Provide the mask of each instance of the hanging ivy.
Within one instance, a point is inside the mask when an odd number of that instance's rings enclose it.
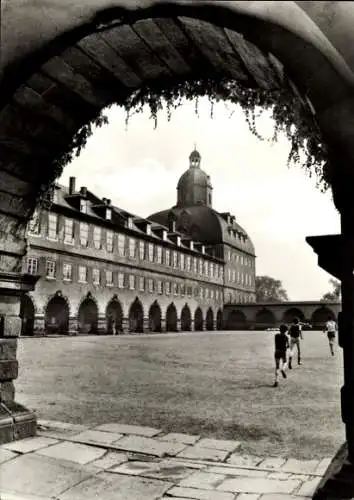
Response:
[[[267,140],[273,143],[277,141],[280,134],[285,136],[290,142],[290,148],[287,161],[288,167],[292,164],[300,165],[310,176],[315,175],[318,187],[324,192],[329,186],[330,169],[324,168],[327,158],[327,150],[314,116],[309,106],[294,90],[290,82],[281,88],[272,91],[245,87],[236,81],[225,78],[208,78],[177,82],[172,85],[165,85],[164,81],[141,87],[123,101],[115,103],[121,105],[126,111],[126,126],[134,114],[141,113],[147,105],[156,128],[159,113],[166,107],[167,112],[167,119],[170,120],[173,111],[183,104],[185,100],[195,102],[195,111],[198,116],[199,98],[208,97],[210,104],[210,114],[213,118],[214,104],[222,101],[228,103],[239,105],[242,109],[245,115],[246,122],[251,132],[260,140]],[[74,157],[79,155],[96,127],[100,127],[108,122],[107,116],[101,113],[76,133],[66,151],[53,164],[53,168],[47,171],[51,174],[42,184],[40,198],[45,200],[48,189],[61,174],[65,165],[69,163]],[[271,139],[265,139],[257,130],[257,119],[265,109],[269,111],[274,123],[274,129]]]

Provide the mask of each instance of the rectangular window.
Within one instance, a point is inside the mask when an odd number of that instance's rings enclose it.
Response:
[[[144,241],[140,241],[139,244],[139,256],[140,260],[144,260],[145,258],[145,243]]]
[[[219,269],[220,278],[223,279],[224,275],[224,269],[221,265]]]
[[[153,279],[150,278],[148,281],[148,290],[151,294],[154,290],[154,283]]]
[[[112,286],[113,284],[113,272],[109,270],[107,270],[105,271],[106,285],[108,286]]]
[[[133,227],[133,221],[132,217],[128,217],[127,222],[127,227],[130,229],[134,228]]]
[[[210,262],[209,267],[209,274],[212,279],[214,276],[214,266],[213,262]]]
[[[231,281],[232,276],[231,273],[231,269],[228,269],[228,281]]]
[[[165,285],[165,293],[166,295],[170,295],[171,291],[171,284],[170,282],[166,282]]]
[[[38,260],[35,258],[28,258],[27,261],[27,273],[29,274],[33,274],[33,275],[37,274],[38,268]]]
[[[56,268],[55,261],[51,260],[46,260],[46,277],[54,279],[55,277],[55,270]]]
[[[118,234],[118,252],[119,256],[124,256],[125,254],[125,235],[121,234]]]
[[[219,266],[216,264],[215,263],[214,270],[214,277],[217,278],[219,277]]]
[[[196,275],[197,273],[197,258],[195,257],[193,257],[193,271]]]
[[[55,214],[52,213],[48,214],[48,239],[55,240],[57,239],[58,227],[58,218],[56,214]]]
[[[208,276],[209,266],[209,264],[206,260],[204,263],[204,273],[207,277]]]
[[[241,272],[237,271],[237,281],[239,284],[240,280],[240,273]]]
[[[200,298],[203,299],[204,295],[204,290],[201,286],[200,291]]]
[[[143,292],[145,291],[145,279],[144,277],[140,277],[139,282],[139,290]]]
[[[210,297],[213,301],[214,297],[214,291],[212,288],[210,291]]]
[[[108,220],[112,220],[112,210],[109,208],[107,208],[106,211],[106,219]]]
[[[64,243],[69,244],[73,244],[74,240],[74,223],[73,219],[71,219],[65,218],[64,223]]]
[[[188,286],[190,287],[187,287],[187,293],[189,298],[193,297],[192,296],[192,287]]]
[[[100,270],[96,268],[92,269],[92,281],[93,285],[99,285],[100,283]]]
[[[156,262],[159,264],[163,263],[162,262],[162,247],[158,246],[157,245],[156,252]]]
[[[162,282],[160,279],[158,282],[157,280],[157,290],[158,294],[162,294],[163,293],[163,289]]]
[[[96,249],[101,249],[101,228],[96,226],[95,226],[93,230],[93,234],[94,246]]]
[[[180,269],[183,270],[184,270],[185,266],[185,255],[181,253],[180,256]]]
[[[87,281],[87,267],[85,266],[80,265],[78,271],[79,276],[78,281],[82,283],[86,283]]]
[[[171,264],[171,254],[169,249],[166,249],[165,252],[165,262],[166,266],[170,266]]]
[[[86,214],[88,210],[88,200],[84,199],[80,199],[80,212],[84,213]]]
[[[129,258],[134,259],[136,255],[136,240],[133,238],[129,238]]]
[[[183,284],[181,284],[180,289],[181,296],[185,296],[185,285]]]
[[[122,289],[124,288],[124,273],[118,273],[118,287]]]
[[[153,262],[154,258],[154,245],[151,243],[149,243],[148,246],[148,254],[149,262]]]
[[[89,227],[87,223],[80,222],[80,242],[81,246],[87,247],[88,245],[88,237]]]
[[[205,298],[208,299],[209,297],[209,290],[207,287],[205,290]]]
[[[232,273],[232,281],[235,282],[236,282],[236,270],[233,270]]]
[[[134,290],[135,288],[135,275],[129,275],[129,288],[130,290]]]
[[[31,234],[36,234],[37,236],[40,232],[40,214],[37,209],[35,211],[30,221],[29,222],[28,229]]]
[[[72,279],[72,264],[64,263],[63,266],[63,280],[66,281],[71,281]]]
[[[187,271],[191,271],[191,257],[192,256],[188,255],[186,257],[186,269]]]
[[[106,232],[106,248],[108,252],[113,252],[113,232],[108,230]]]
[[[176,297],[178,294],[178,285],[179,284],[175,283],[173,285],[173,293]]]
[[[147,224],[146,229],[146,233],[147,235],[151,235],[151,225],[149,224]]]
[[[176,251],[173,251],[173,267],[176,268],[178,267],[178,255]]]
[[[244,284],[244,275],[245,274],[241,273],[241,284]]]
[[[202,275],[203,273],[203,261],[200,257],[199,262],[199,274]]]

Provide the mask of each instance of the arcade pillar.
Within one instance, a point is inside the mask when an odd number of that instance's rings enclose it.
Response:
[[[20,335],[21,331],[20,304],[21,296],[26,293],[33,290],[38,277],[11,272],[0,272],[0,444],[1,444],[28,437],[34,436],[36,432],[36,418],[35,414],[15,401],[15,390],[13,381],[17,378],[18,374],[17,347],[17,339]]]

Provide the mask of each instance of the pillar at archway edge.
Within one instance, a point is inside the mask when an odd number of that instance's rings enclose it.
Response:
[[[15,401],[15,394],[14,381],[18,375],[17,346],[17,340],[21,331],[21,320],[19,316],[20,310],[20,300],[22,295],[30,291],[34,290],[35,284],[39,277],[30,275],[24,275],[19,273],[0,271],[0,444],[1,444],[28,437],[34,436],[36,432],[36,418],[35,413],[29,410]]]
[[[333,188],[333,196],[335,203],[341,214],[341,234],[306,237],[306,240],[318,256],[318,265],[327,272],[342,282],[342,310],[339,315],[338,323],[338,344],[343,349],[344,371],[344,383],[341,389],[341,411],[342,419],[345,425],[346,441],[341,447],[330,465],[313,498],[317,500],[322,500],[332,498],[354,498],[354,217],[353,196],[347,197],[349,189],[347,184],[342,191],[339,184],[338,189]]]

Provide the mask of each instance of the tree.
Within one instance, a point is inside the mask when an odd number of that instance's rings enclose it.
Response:
[[[331,278],[329,281],[332,287],[332,291],[325,294],[323,296],[321,300],[324,301],[337,301],[341,300],[341,282],[335,279]]]
[[[269,276],[256,276],[256,298],[257,302],[266,302],[289,301],[288,296],[286,291],[283,287],[282,282],[273,278]]]

